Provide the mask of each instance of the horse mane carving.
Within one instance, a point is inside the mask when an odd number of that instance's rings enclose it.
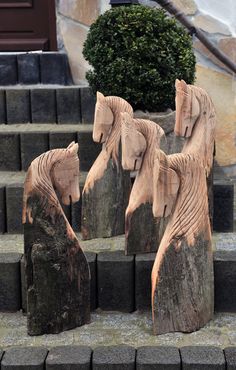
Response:
[[[28,314],[28,334],[35,335],[50,333],[55,333],[88,323],[90,319],[90,275],[89,268],[86,258],[58,200],[58,193],[63,204],[68,205],[79,200],[80,196],[79,183],[79,168],[78,145],[73,142],[65,149],[54,149],[39,156],[32,162],[27,172],[24,189],[22,221],[24,225],[24,237]]]
[[[114,164],[119,171],[119,148],[121,133],[121,112],[127,112],[131,116],[133,116],[133,110],[130,104],[125,100],[116,96],[105,96],[99,92],[97,92],[97,100],[95,108],[95,113],[93,133],[93,141],[103,143],[103,148],[90,170],[87,176],[83,192],[87,192],[93,188],[95,182],[103,177],[105,171],[108,165],[109,160],[112,159]]]

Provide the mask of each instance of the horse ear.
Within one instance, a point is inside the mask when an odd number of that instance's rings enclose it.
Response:
[[[74,141],[72,142],[71,142],[67,148],[68,149],[69,149],[71,153],[77,154],[78,153],[79,145],[80,144],[74,142]]]
[[[187,85],[185,81],[183,80],[181,80],[180,83],[181,83],[181,87],[183,91],[187,92]]]
[[[75,141],[73,141],[68,145],[67,149],[70,149],[75,143]]]
[[[105,97],[103,94],[98,91],[97,90],[96,98],[97,96],[97,101],[100,102],[104,101]]]
[[[179,88],[181,83],[179,79],[176,79],[175,82],[175,87],[176,89]]]

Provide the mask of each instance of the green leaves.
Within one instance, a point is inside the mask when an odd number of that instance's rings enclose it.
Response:
[[[179,24],[173,18],[168,18],[163,10],[137,5],[114,8],[101,15],[91,27],[84,45],[83,54],[94,69],[87,73],[87,78],[94,91],[98,90],[107,95],[118,95],[129,101],[134,108],[145,109],[152,111],[162,111],[170,107],[174,109],[174,99],[175,91],[174,84],[176,78],[185,79],[187,83],[192,83],[194,79],[195,67],[195,57],[192,50],[191,38]]]

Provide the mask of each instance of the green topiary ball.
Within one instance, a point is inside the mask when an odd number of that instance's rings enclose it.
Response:
[[[104,13],[92,24],[84,45],[83,54],[85,58],[92,66],[93,70],[89,71],[86,76],[94,92],[99,91],[106,95],[117,95],[127,100],[134,108],[152,111],[163,111],[169,108],[175,109],[175,78],[183,79],[188,83],[193,83],[195,71],[195,58],[192,48],[191,38],[182,27],[173,19],[168,17],[163,10],[155,9],[140,5],[116,7]]]

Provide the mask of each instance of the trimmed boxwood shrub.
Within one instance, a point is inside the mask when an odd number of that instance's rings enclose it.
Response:
[[[192,48],[191,38],[181,26],[173,19],[168,17],[163,10],[155,9],[140,5],[116,7],[104,13],[92,24],[84,45],[83,55],[93,68],[86,75],[88,81],[94,92],[98,90],[106,95],[116,95],[124,98],[136,109],[145,109],[151,111],[162,111],[168,108],[174,108],[175,84],[175,78],[183,79],[188,83],[193,83],[196,63]]]

